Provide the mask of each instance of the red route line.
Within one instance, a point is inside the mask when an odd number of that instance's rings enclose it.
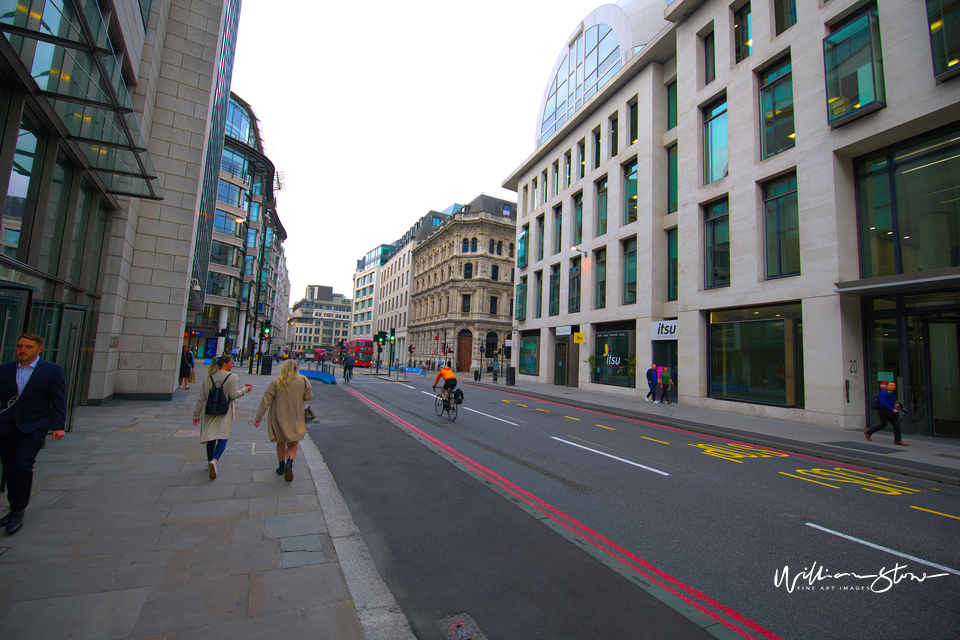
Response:
[[[540,403],[573,408],[579,411],[622,420],[629,422],[684,434],[690,436],[715,440],[728,443],[743,444],[755,449],[784,454],[788,456],[818,462],[823,462],[822,458],[815,457],[744,442],[729,437],[717,436],[670,426],[584,408],[562,403],[538,399],[497,389],[493,390],[482,387],[473,387],[475,388],[526,399],[533,400]],[[868,473],[874,473],[876,470],[831,460],[831,464]]]
[[[605,537],[553,506],[518,486],[387,410],[355,390],[346,389],[362,402],[389,418],[402,427],[420,436],[465,464],[481,475],[497,483],[502,489],[533,507],[567,530],[585,539],[598,549],[630,569],[748,640],[757,640],[754,636],[704,606],[709,605],[769,640],[783,640],[780,636],[688,585]],[[651,574],[652,573],[689,593],[693,598],[678,591]],[[694,598],[700,600],[703,604],[697,602]]]

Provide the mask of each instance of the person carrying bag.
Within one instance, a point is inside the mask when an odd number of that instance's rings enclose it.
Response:
[[[238,375],[232,374],[233,358],[227,354],[214,359],[208,370],[208,376],[205,380],[195,405],[193,425],[201,427],[200,440],[206,447],[208,467],[208,477],[212,480],[217,479],[217,463],[224,451],[231,430],[235,412],[235,400],[241,397],[252,390],[252,386],[248,384],[238,390]]]
[[[297,452],[299,441],[304,438],[306,431],[306,421],[305,412],[310,408],[304,404],[311,399],[313,394],[309,380],[298,373],[298,365],[293,359],[285,360],[281,368],[280,375],[270,383],[264,393],[254,421],[255,426],[259,428],[263,416],[269,408],[268,428],[270,441],[276,443],[276,450],[279,464],[276,473],[283,475],[287,483],[293,480],[293,461]]]

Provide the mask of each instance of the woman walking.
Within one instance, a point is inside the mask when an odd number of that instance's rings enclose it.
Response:
[[[193,355],[190,351],[188,346],[184,346],[181,357],[179,376],[179,385],[185,389],[189,389],[190,376],[194,368],[194,360]]]
[[[270,408],[268,424],[270,442],[276,442],[276,450],[279,463],[277,474],[282,474],[287,482],[291,482],[293,478],[292,464],[298,448],[298,443],[305,437],[306,427],[304,411],[304,403],[312,398],[312,388],[309,381],[298,373],[298,365],[294,360],[288,359],[283,363],[279,377],[272,381],[265,391],[254,421],[255,426],[259,428],[263,416]]]
[[[223,355],[214,359],[208,369],[208,375],[204,381],[195,406],[193,426],[201,426],[200,442],[206,446],[209,479],[214,480],[217,476],[217,462],[224,451],[231,430],[235,412],[235,400],[252,390],[252,386],[248,384],[238,390],[238,376],[231,373],[233,366],[232,356]],[[215,383],[221,386],[228,403],[228,411],[222,415],[209,415],[204,411],[210,391]]]

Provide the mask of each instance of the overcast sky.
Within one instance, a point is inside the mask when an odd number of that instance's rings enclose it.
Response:
[[[441,210],[453,203],[467,203],[482,192],[515,200],[517,194],[501,189],[501,182],[533,152],[537,113],[552,66],[573,30],[603,0],[435,0],[348,2],[305,0],[244,0],[231,90],[252,105],[260,120],[267,155],[285,178],[285,187],[278,195],[278,214],[288,234],[285,247],[291,283],[291,306],[311,284],[332,286],[335,292],[352,297],[352,276],[358,259],[378,245],[393,242],[430,210]]]

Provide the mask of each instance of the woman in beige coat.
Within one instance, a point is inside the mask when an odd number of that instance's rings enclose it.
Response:
[[[258,429],[263,415],[270,409],[268,423],[270,441],[275,442],[279,465],[276,474],[283,474],[287,483],[293,480],[292,464],[298,448],[298,444],[305,436],[306,428],[304,403],[312,398],[312,389],[309,380],[299,374],[297,362],[289,358],[283,363],[279,377],[269,384],[258,409],[254,423]]]
[[[232,374],[233,360],[229,355],[223,355],[214,359],[208,369],[208,375],[204,381],[195,406],[193,426],[201,426],[200,442],[206,445],[209,479],[214,480],[217,476],[216,465],[225,448],[231,430],[235,412],[235,400],[252,390],[252,386],[248,384],[238,390],[238,375]],[[215,382],[221,384],[229,407],[225,415],[206,415],[204,411],[209,392]]]

